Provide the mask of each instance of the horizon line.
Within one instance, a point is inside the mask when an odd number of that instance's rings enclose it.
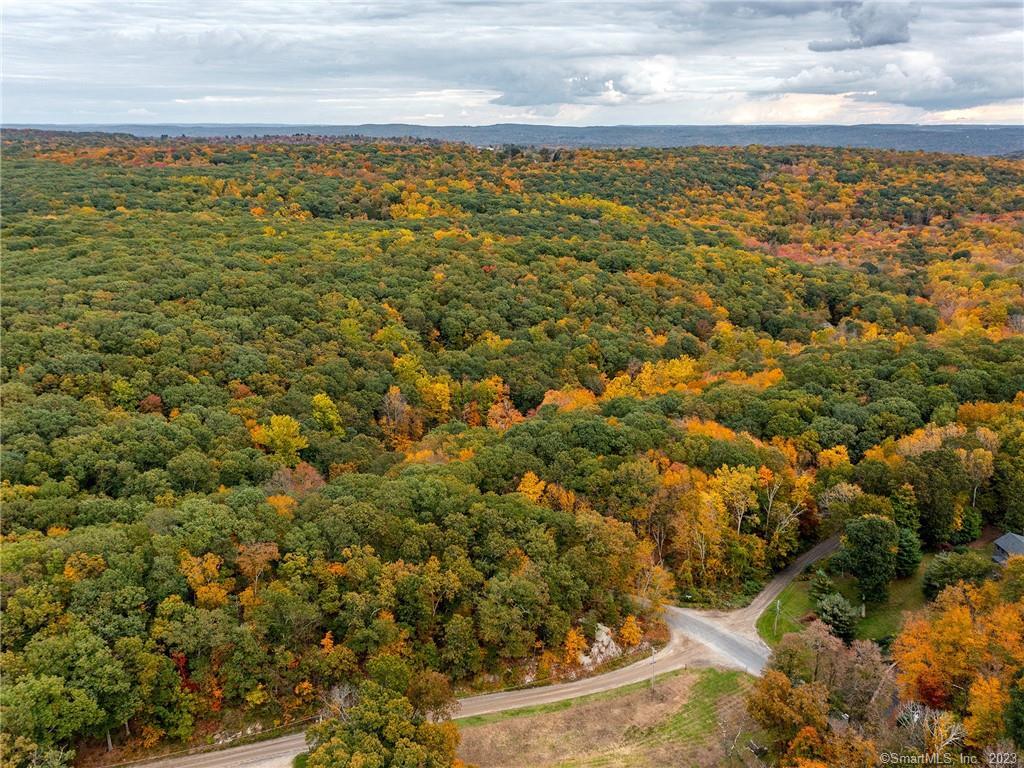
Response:
[[[250,127],[351,127],[374,126],[408,126],[420,128],[482,128],[506,126],[519,126],[537,128],[587,129],[600,128],[810,128],[833,127],[839,128],[872,127],[904,127],[937,128],[962,127],[969,128],[992,127],[1024,129],[1024,123],[985,123],[963,122],[935,123],[881,122],[840,123],[605,123],[573,125],[550,123],[512,122],[482,123],[447,123],[435,124],[408,122],[383,122],[337,123],[324,122],[310,123],[240,122],[184,122],[174,121],[140,122],[122,121],[100,122],[6,122],[0,119],[0,127],[21,128],[31,127],[112,126],[151,126],[214,127],[245,126]]]

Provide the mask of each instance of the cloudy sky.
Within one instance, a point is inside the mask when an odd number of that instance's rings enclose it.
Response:
[[[388,121],[433,124],[545,123],[558,124],[657,124],[943,122],[1024,123],[1024,4],[1021,0],[803,1],[590,0],[513,0],[405,0],[374,2],[295,0],[3,0],[3,122],[89,123],[120,122],[351,124]]]

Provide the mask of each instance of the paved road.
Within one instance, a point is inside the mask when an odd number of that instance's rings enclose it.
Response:
[[[837,539],[829,539],[809,550],[776,576],[747,607],[731,611],[706,611],[666,606],[664,617],[670,630],[670,642],[651,657],[600,675],[566,683],[476,696],[461,699],[456,717],[479,715],[555,702],[614,689],[687,666],[714,665],[741,668],[752,674],[761,674],[771,651],[756,634],[756,619],[807,565],[830,553],[837,545]],[[248,745],[188,756],[175,757],[143,764],[148,768],[290,768],[294,757],[306,750],[305,734],[298,733]]]
[[[555,702],[610,690],[648,679],[655,674],[661,674],[685,667],[710,664],[747,668],[746,664],[734,660],[727,655],[720,655],[698,642],[693,642],[682,628],[688,623],[688,612],[668,606],[665,617],[670,629],[670,642],[654,655],[624,667],[596,676],[566,683],[468,697],[460,700],[456,718],[480,715]],[[290,768],[294,757],[306,749],[305,734],[297,733],[251,744],[188,756],[183,756],[142,764],[148,768]]]
[[[838,547],[838,538],[834,537],[817,544],[776,575],[747,606],[729,611],[701,611],[670,606],[666,607],[666,619],[675,634],[681,633],[713,649],[731,663],[756,676],[762,672],[770,655],[770,649],[758,635],[756,627],[757,619],[779,596],[788,584],[794,580],[810,564],[828,555]]]
[[[694,613],[734,633],[742,636],[753,642],[764,644],[757,633],[756,626],[757,619],[779,596],[788,584],[794,580],[808,565],[821,559],[835,550],[840,542],[837,536],[819,543],[804,553],[776,575],[746,607],[727,611],[702,611]]]

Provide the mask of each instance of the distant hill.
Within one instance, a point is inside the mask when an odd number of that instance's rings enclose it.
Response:
[[[319,125],[256,124],[201,124],[33,125],[21,124],[6,127],[127,133],[142,137],[177,136],[207,137],[230,136],[250,137],[257,136],[307,134],[326,136],[363,136],[375,138],[408,137],[462,142],[480,146],[513,144],[558,147],[643,147],[767,145],[772,146],[798,145],[858,147],[957,153],[975,155],[1002,155],[1024,152],[1024,126],[992,125],[942,126],[875,124],[846,126],[832,125],[802,126],[598,126],[576,127],[517,124],[500,124],[485,126],[430,126],[405,124]]]

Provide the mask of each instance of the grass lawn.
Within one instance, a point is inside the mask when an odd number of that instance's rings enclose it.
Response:
[[[866,606],[866,617],[858,621],[855,633],[856,638],[878,640],[896,635],[902,625],[903,612],[918,610],[927,602],[922,590],[923,577],[926,567],[936,555],[926,553],[916,572],[910,577],[893,581],[890,586],[888,599],[884,603]],[[855,581],[852,577],[840,577],[835,580],[837,588],[854,606],[859,608],[860,600]]]
[[[797,621],[813,610],[813,603],[809,594],[810,580],[802,575],[785,588],[778,599],[779,603],[778,617],[776,621],[776,603],[771,604],[759,618],[756,625],[758,634],[772,647],[787,633],[799,631],[802,625]]]
[[[891,582],[888,600],[882,604],[866,606],[866,617],[859,620],[855,632],[857,639],[879,640],[896,635],[902,623],[903,612],[921,609],[926,601],[921,588],[925,569],[935,555],[927,554],[923,558],[918,570],[912,576]],[[757,620],[758,634],[772,647],[788,632],[799,631],[801,626],[798,620],[813,611],[814,606],[809,594],[810,580],[802,576],[787,586],[780,596],[781,608],[776,627],[775,604],[771,605]],[[860,598],[853,577],[838,577],[834,579],[838,590],[859,610]]]

